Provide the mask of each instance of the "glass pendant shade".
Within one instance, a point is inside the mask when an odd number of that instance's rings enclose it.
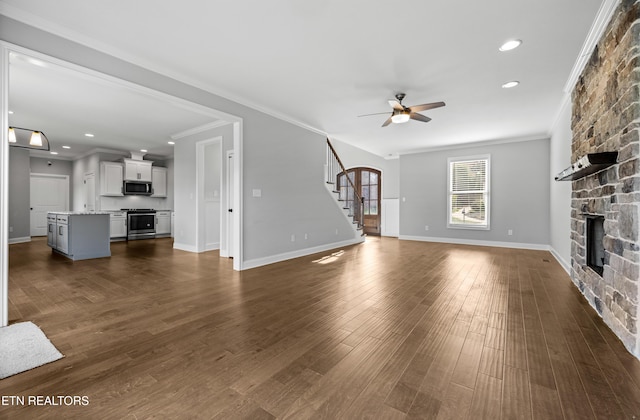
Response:
[[[13,127],[10,127],[9,130],[9,143],[15,143],[17,142],[16,137],[15,131]]]
[[[31,146],[42,147],[42,137],[40,132],[38,131],[34,131],[31,135],[30,141],[29,143]]]

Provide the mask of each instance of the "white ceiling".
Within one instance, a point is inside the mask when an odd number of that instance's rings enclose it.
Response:
[[[86,154],[95,149],[107,149],[119,151],[134,151],[147,150],[147,154],[156,158],[173,156],[173,147],[167,143],[176,135],[215,122],[212,117],[187,109],[181,104],[168,101],[116,82],[21,54],[11,53],[10,57],[9,122],[10,126],[43,131],[49,140],[52,152],[57,153],[57,158],[72,158]],[[36,156],[49,156],[44,152],[31,152]],[[85,134],[94,135],[90,139]]]
[[[459,2],[428,0],[383,1],[377,0],[332,0],[314,1],[286,0],[229,2],[201,0],[170,1],[130,0],[1,0],[0,12],[6,15],[248,105],[305,125],[382,156],[481,141],[547,137],[567,93],[563,90],[600,7],[602,0],[496,0]],[[357,118],[361,114],[388,111],[387,101],[397,92],[406,92],[405,105],[444,101],[446,107],[423,112],[434,120],[426,124],[416,121],[380,128],[387,115]],[[133,126],[152,127],[161,119],[149,121],[145,103],[136,106],[137,112],[121,104],[120,123],[129,117]],[[498,52],[499,45],[511,38],[522,39],[522,47],[510,52]],[[114,125],[101,126],[114,140],[131,131],[131,127],[119,132],[110,132]],[[163,142],[175,127],[156,127]],[[521,82],[515,89],[502,89],[500,85],[513,79]],[[73,116],[69,115],[63,120],[73,125]]]

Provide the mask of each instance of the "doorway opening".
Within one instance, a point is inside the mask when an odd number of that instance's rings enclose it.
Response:
[[[358,167],[347,170],[346,173],[338,174],[337,184],[339,187],[341,199],[344,196],[345,207],[349,207],[352,212],[354,208],[353,197],[347,176],[351,179],[355,187],[362,198],[364,203],[363,232],[368,235],[377,236],[381,236],[381,188],[382,184],[381,171],[372,168],[364,167]]]

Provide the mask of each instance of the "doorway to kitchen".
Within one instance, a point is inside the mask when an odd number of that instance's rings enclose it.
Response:
[[[70,57],[68,61],[4,42],[0,40],[0,214],[7,214],[9,197],[8,144],[10,73],[11,55],[19,54],[25,57],[31,57],[50,66],[57,66],[78,73],[81,80],[90,79],[102,84],[116,86],[134,91],[151,98],[169,102],[178,107],[210,117],[215,121],[223,121],[232,126],[232,141],[235,157],[233,191],[234,213],[231,219],[233,236],[233,269],[243,270],[242,233],[242,169],[242,118],[228,113],[150,88],[71,63],[74,53],[61,53],[65,58]],[[8,252],[9,248],[8,239],[9,221],[3,216],[0,220],[0,254],[0,327],[8,325]],[[176,223],[182,218],[182,224],[193,224],[193,219],[189,214],[176,214]],[[186,98],[193,97],[188,89],[183,92]],[[104,68],[109,69],[107,62]],[[195,226],[196,231],[201,227]]]

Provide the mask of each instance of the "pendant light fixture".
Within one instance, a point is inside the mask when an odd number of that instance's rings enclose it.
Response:
[[[46,136],[42,131],[27,129],[16,127],[9,127],[8,134],[9,146],[16,147],[38,150],[50,151],[50,147],[49,142]]]

